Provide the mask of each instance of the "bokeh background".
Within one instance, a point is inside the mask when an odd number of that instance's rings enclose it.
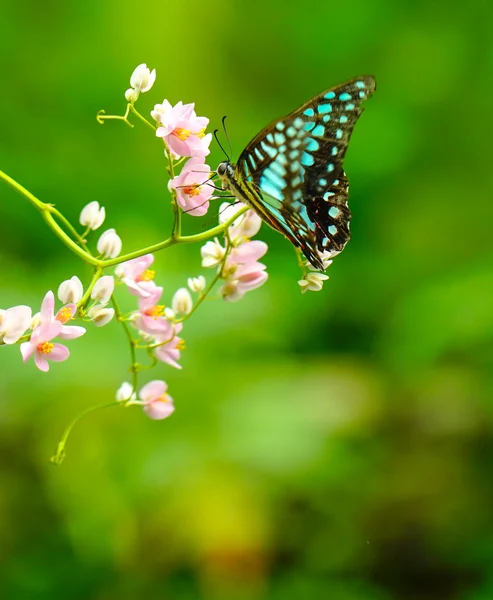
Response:
[[[21,362],[17,348],[0,348],[0,597],[10,600],[46,599],[105,600],[163,599],[248,600],[488,600],[493,598],[493,322],[491,116],[493,81],[492,8],[485,2],[318,1],[300,3],[216,0],[177,2],[61,1],[3,3],[1,22],[0,168],[75,221],[84,203],[96,199],[107,208],[107,226],[117,227],[127,252],[165,238],[170,230],[171,215],[162,147],[142,125],[132,130],[119,123],[96,124],[95,112],[122,113],[130,73],[141,61],[158,70],[157,85],[137,103],[144,113],[163,100],[194,102],[215,128],[226,113],[235,156],[262,127],[325,88],[359,74],[373,73],[379,86],[357,126],[345,164],[351,183],[352,241],[330,268],[330,279],[322,293],[301,295],[296,282],[300,274],[289,242],[265,226],[259,237],[268,241],[269,282],[237,304],[206,302],[183,331],[187,343],[182,372],[162,365],[152,376],[167,379],[178,410],[167,422],[152,422],[137,409],[101,411],[80,422],[69,441],[66,462],[57,469],[48,460],[66,423],[85,407],[110,400],[127,375],[128,349],[121,329],[114,323],[70,344],[72,357],[46,375]],[[91,271],[63,248],[24,199],[2,183],[0,190],[0,307],[26,303],[37,308],[45,292],[76,273],[86,283]],[[201,274],[199,246],[169,249],[157,257],[158,280],[164,284],[167,302],[188,277]],[[189,233],[215,224],[214,209],[204,220],[186,219]],[[211,166],[223,158],[214,144]]]

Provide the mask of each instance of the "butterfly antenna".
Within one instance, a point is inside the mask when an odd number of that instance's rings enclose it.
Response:
[[[222,123],[224,131],[228,144],[230,152],[231,157],[233,154],[231,142],[229,137],[225,123],[227,116],[223,116],[222,121]]]
[[[217,133],[218,133],[218,129],[215,129],[214,132],[214,136],[216,140],[216,141],[225,155],[227,159],[228,162],[230,162],[230,158],[225,150],[223,146],[219,140]]]

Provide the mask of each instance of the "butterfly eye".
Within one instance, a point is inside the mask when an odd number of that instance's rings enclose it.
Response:
[[[217,169],[217,174],[221,177],[225,175],[227,170],[228,163],[224,162],[223,162],[221,163],[220,163]]]

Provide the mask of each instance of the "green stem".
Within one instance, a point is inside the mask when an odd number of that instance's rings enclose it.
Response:
[[[119,401],[115,401],[91,407],[83,411],[67,426],[57,447],[56,453],[50,460],[53,464],[60,465],[63,461],[66,455],[65,450],[66,443],[73,428],[79,420],[89,413],[113,406],[125,406],[125,402],[123,404]]]
[[[89,299],[92,291],[96,283],[102,275],[103,271],[101,268],[96,268],[95,272],[91,281],[85,293],[81,299],[78,304],[78,308],[86,307],[85,306]]]
[[[138,367],[136,359],[136,343],[133,337],[129,326],[122,314],[119,306],[116,300],[115,295],[112,295],[111,300],[115,311],[115,315],[117,319],[122,325],[130,345],[131,366],[130,369],[132,373],[132,383],[133,391],[136,392],[138,383]]]
[[[157,128],[135,109],[134,105],[131,104],[129,110],[134,114],[143,122],[147,125],[155,132]]]

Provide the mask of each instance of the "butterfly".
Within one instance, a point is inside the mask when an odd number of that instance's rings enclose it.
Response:
[[[216,171],[223,189],[255,210],[263,220],[286,237],[301,250],[313,267],[324,271],[323,258],[334,256],[341,252],[350,238],[349,225],[351,214],[347,204],[348,194],[348,181],[343,168],[343,162],[353,128],[362,111],[361,103],[372,95],[376,87],[373,76],[361,76],[322,92],[288,115],[269,124],[246,146],[235,165],[228,160],[220,163]]]

